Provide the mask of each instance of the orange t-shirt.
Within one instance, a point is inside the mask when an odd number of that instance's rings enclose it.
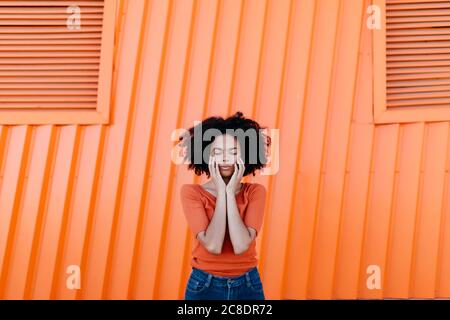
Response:
[[[191,265],[196,268],[218,276],[229,277],[239,276],[257,265],[256,250],[256,237],[252,242],[246,251],[238,255],[235,254],[228,231],[228,225],[227,225],[221,254],[217,255],[213,254],[206,250],[197,238],[197,234],[201,231],[206,231],[209,224],[214,214],[215,208],[216,197],[198,184],[184,184],[181,188],[181,202],[188,225],[194,236],[195,242],[192,252],[192,256]],[[239,192],[236,196],[236,202],[241,218],[246,226],[254,228],[258,235],[262,224],[266,198],[266,189],[262,184],[256,183],[243,183]]]

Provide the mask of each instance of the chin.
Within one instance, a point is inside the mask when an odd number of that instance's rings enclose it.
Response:
[[[229,174],[221,174],[222,177],[225,178],[231,177],[233,173]]]

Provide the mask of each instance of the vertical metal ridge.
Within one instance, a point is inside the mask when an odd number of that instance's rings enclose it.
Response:
[[[141,80],[141,73],[139,72],[141,68],[144,38],[145,32],[147,26],[148,20],[149,1],[144,1],[141,21],[140,26],[139,38],[137,48],[136,62],[134,66],[133,87],[134,89],[130,98],[126,124],[123,149],[120,162],[119,177],[113,215],[112,225],[109,242],[107,259],[102,292],[102,298],[109,298],[110,291],[111,278],[117,233],[122,204],[122,198],[127,162],[129,158],[130,138],[136,112],[136,101],[137,91],[136,89]]]
[[[19,208],[21,204],[20,200],[21,200],[23,193],[24,181],[24,177],[30,151],[31,129],[29,125],[22,126],[13,128],[12,131],[18,131],[19,137],[23,143],[15,148],[21,148],[20,154],[15,154],[20,156],[20,163],[16,172],[16,179],[14,194],[11,205],[11,209],[8,224],[8,230],[3,243],[0,243],[1,247],[0,256],[1,260],[0,261],[0,299],[4,298],[6,282],[8,281],[8,276],[13,243],[16,233]],[[0,194],[0,200],[2,199]],[[1,222],[4,222],[2,218]]]
[[[49,182],[51,181],[50,176],[53,168],[56,155],[56,143],[57,139],[56,132],[56,127],[52,125],[50,135],[49,149],[45,166],[44,181],[42,188],[39,206],[37,212],[35,231],[32,244],[30,260],[27,272],[23,298],[28,300],[32,299],[35,281],[37,260],[39,257],[39,244],[41,240],[42,233],[44,226],[44,218],[46,206],[48,205],[48,199],[50,187]]]
[[[295,197],[297,195],[298,185],[298,178],[300,174],[301,162],[301,154],[303,143],[303,137],[305,121],[305,116],[306,104],[309,94],[311,65],[311,59],[313,51],[313,46],[312,42],[314,37],[314,32],[317,27],[316,23],[318,7],[317,1],[314,1],[312,13],[311,32],[308,38],[310,39],[308,47],[308,53],[307,55],[308,59],[306,69],[305,80],[303,90],[304,94],[301,103],[302,107],[301,112],[301,120],[299,132],[297,139],[297,148],[295,172],[295,176],[293,182],[294,189],[290,200],[292,209],[289,222],[292,226],[293,216],[293,211],[295,213],[297,200]],[[300,287],[299,294],[301,298],[305,298],[307,295],[307,280],[304,287]],[[290,227],[288,230],[287,247],[286,249],[288,253],[291,246],[290,242],[293,232]],[[285,286],[285,279],[288,276],[284,276],[282,287]],[[298,6],[300,0],[295,0]],[[287,254],[286,261],[289,259]]]
[[[101,125],[100,130],[100,134],[98,150],[98,154],[96,162],[94,179],[94,183],[92,189],[92,193],[90,201],[90,205],[88,211],[88,218],[86,222],[86,229],[84,239],[83,249],[80,262],[80,270],[87,270],[87,265],[88,255],[90,251],[90,241],[92,233],[94,221],[94,216],[95,212],[96,204],[99,199],[98,193],[99,191],[100,177],[101,167],[103,163],[104,159],[106,140],[106,126]],[[80,300],[82,297],[82,290],[78,290],[75,295],[75,299]],[[81,284],[83,289],[84,282],[82,280]]]
[[[388,269],[391,250],[391,245],[393,229],[393,223],[395,220],[396,212],[395,208],[398,200],[398,170],[399,160],[401,153],[400,149],[404,134],[404,126],[398,125],[397,128],[397,141],[396,152],[393,177],[392,190],[391,189],[392,196],[390,200],[388,227],[386,245],[385,251],[384,264],[381,268],[383,276],[381,280],[382,284],[381,292],[381,296],[385,298],[386,288],[386,284],[387,274],[389,273],[389,269]]]
[[[226,114],[230,114],[234,103],[236,93],[235,92],[236,75],[238,67],[240,49],[241,45],[242,29],[243,29],[245,13],[246,3],[248,6],[248,2],[241,1],[239,21],[238,31],[236,44],[233,61],[234,60],[232,73],[231,80],[229,100],[227,104],[227,110]]]
[[[161,245],[159,246],[156,270],[155,293],[159,294],[160,281],[162,278],[161,274],[163,269],[162,267],[165,262],[164,256],[168,253],[164,249],[167,242],[167,235],[169,231],[168,229],[170,216],[173,214],[171,209],[173,200],[174,187],[176,184],[175,179],[169,179],[167,187],[167,195],[164,201],[165,212],[168,213],[163,217],[161,237]],[[192,0],[192,11],[187,39],[186,56],[182,79],[180,99],[178,107],[182,111],[186,101],[185,102],[187,91],[189,74],[192,55],[192,49],[194,34],[198,13],[198,7],[197,0]],[[174,166],[172,163],[169,167],[169,176],[172,177],[175,170]],[[179,111],[176,123],[177,127],[181,122],[181,112]],[[159,299],[159,296],[155,297]]]
[[[315,193],[314,205],[312,210],[314,216],[311,228],[312,229],[311,240],[309,264],[306,289],[309,297],[314,298],[312,293],[313,287],[312,283],[313,279],[313,266],[316,254],[316,241],[319,217],[320,213],[320,204],[323,192],[324,175],[323,170],[325,159],[327,143],[327,133],[329,129],[330,105],[332,97],[332,91],[336,75],[336,63],[337,47],[336,49],[338,35],[343,25],[340,23],[343,9],[343,5],[341,0],[337,6],[336,20],[332,22],[335,23],[335,27],[333,39],[331,59],[332,62],[328,82],[326,86],[327,90],[326,109],[324,112],[323,126],[320,154],[320,164],[318,165],[317,182],[317,186],[314,195]],[[324,5],[324,1],[320,4]]]
[[[70,162],[67,185],[67,191],[65,194],[64,208],[62,214],[61,230],[58,241],[56,256],[55,268],[52,280],[52,284],[50,294],[50,299],[57,299],[58,296],[57,287],[61,277],[61,273],[63,273],[62,259],[64,254],[69,219],[71,214],[71,207],[73,196],[73,190],[75,179],[75,170],[76,170],[79,158],[81,127],[78,125],[73,126],[74,136],[74,142],[72,155]]]
[[[365,5],[366,1],[364,1],[361,8],[360,26],[359,24],[360,31],[357,42],[356,47],[357,52],[356,57],[354,80],[352,91],[351,105],[349,116],[349,124],[345,149],[344,173],[342,183],[342,190],[340,200],[338,224],[335,256],[331,286],[332,298],[338,298],[336,291],[336,276],[339,260],[340,249],[343,218],[343,213],[348,180],[348,175],[347,173],[349,162],[351,144],[352,130],[353,125],[352,120],[355,108],[357,89],[359,77],[359,69],[361,66],[361,61],[359,52],[362,45],[362,36],[365,26],[365,14],[366,9]]]
[[[444,176],[444,184],[442,202],[441,209],[440,226],[438,248],[438,257],[436,274],[435,281],[435,295],[437,298],[441,297],[441,275],[443,262],[443,255],[445,236],[445,228],[447,219],[446,214],[448,210],[448,199],[444,196],[449,194],[449,175],[448,171],[450,160],[450,124],[447,122],[447,129],[448,133],[447,137],[446,156],[446,162]]]

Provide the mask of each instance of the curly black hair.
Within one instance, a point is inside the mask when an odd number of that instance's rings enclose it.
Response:
[[[243,113],[238,111],[233,115],[227,118],[213,116],[206,119],[200,123],[186,130],[179,138],[180,147],[184,149],[184,162],[188,164],[188,170],[194,170],[195,174],[200,176],[203,172],[210,178],[208,163],[202,155],[209,154],[211,146],[217,136],[224,134],[229,134],[237,138],[241,146],[241,157],[244,161],[245,169],[243,176],[250,174],[255,175],[255,171],[266,166],[268,161],[267,159],[268,149],[271,144],[271,138],[263,132],[268,127],[262,127],[255,121],[244,117]]]

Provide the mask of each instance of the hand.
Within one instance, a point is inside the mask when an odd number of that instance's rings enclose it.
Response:
[[[209,162],[208,167],[209,165],[209,170],[211,177],[212,180],[218,193],[221,192],[225,192],[226,190],[226,184],[223,179],[220,173],[215,157],[214,157],[210,155]]]
[[[232,176],[230,180],[226,186],[226,191],[234,195],[239,188],[241,183],[241,178],[242,180],[245,169],[245,166],[243,160],[239,157],[238,156],[237,163],[234,164],[234,168],[235,168]]]

